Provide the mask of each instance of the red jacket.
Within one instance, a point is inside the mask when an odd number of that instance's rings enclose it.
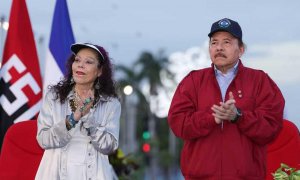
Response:
[[[185,179],[224,179],[233,180],[237,179],[250,180],[261,180],[265,178],[266,166],[266,145],[273,140],[280,130],[282,126],[284,103],[284,99],[277,85],[271,80],[267,74],[262,71],[244,67],[240,61],[237,74],[229,86],[226,93],[226,101],[229,97],[229,92],[232,91],[236,101],[236,106],[242,110],[243,115],[235,124],[228,121],[224,121],[223,128],[220,124],[216,124],[213,116],[211,108],[213,104],[218,104],[222,101],[221,92],[215,74],[213,67],[190,72],[179,84],[173,98],[170,108],[168,118],[168,122],[175,135],[184,140],[184,145],[181,154],[181,169]]]

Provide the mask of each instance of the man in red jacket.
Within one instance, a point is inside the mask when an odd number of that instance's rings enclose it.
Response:
[[[227,18],[224,18],[212,24],[211,30],[208,35],[210,39],[209,44],[209,50],[212,66],[204,69],[192,71],[180,82],[175,93],[169,110],[168,121],[170,127],[176,136],[184,140],[184,145],[181,154],[181,170],[186,180],[204,179],[215,180],[263,180],[266,175],[266,145],[272,141],[279,132],[282,126],[284,103],[284,99],[278,87],[266,73],[260,70],[253,69],[243,66],[240,59],[245,50],[245,46],[242,40],[242,32],[241,28],[237,22]]]

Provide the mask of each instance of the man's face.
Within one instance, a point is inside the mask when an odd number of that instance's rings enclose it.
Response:
[[[209,47],[210,59],[211,57],[212,62],[217,68],[219,70],[223,72],[223,73],[227,73],[228,70],[233,67],[242,55],[244,51],[244,47],[239,47],[238,41],[239,40],[230,34],[230,33],[222,31],[220,31],[213,34],[210,40]]]

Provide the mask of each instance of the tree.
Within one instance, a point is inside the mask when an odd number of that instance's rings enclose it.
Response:
[[[151,175],[155,176],[157,172],[158,162],[159,164],[157,157],[166,157],[170,159],[168,152],[168,148],[159,144],[167,141],[160,142],[156,139],[168,139],[168,135],[165,133],[160,133],[159,136],[164,136],[167,138],[161,137],[157,138],[156,133],[158,127],[163,127],[165,130],[161,132],[168,132],[169,130],[168,126],[164,125],[159,125],[159,123],[166,123],[166,118],[160,119],[155,115],[156,108],[150,107],[150,104],[155,104],[153,99],[158,95],[160,90],[165,90],[162,79],[162,73],[166,77],[172,80],[174,76],[167,68],[168,64],[168,58],[165,56],[163,51],[159,51],[159,53],[155,56],[148,52],[142,52],[140,56],[134,64],[130,68],[125,66],[117,66],[117,71],[122,74],[118,81],[119,89],[124,89],[122,88],[129,84],[133,87],[135,96],[137,97],[136,106],[137,134],[137,139],[141,142],[141,138],[145,125],[150,132],[151,136],[150,144],[152,144],[151,150],[148,155],[153,157],[150,157],[150,167]],[[162,147],[165,149],[158,149]],[[161,150],[161,155],[159,154]]]
[[[167,68],[169,62],[167,57],[165,56],[163,51],[159,51],[157,56],[152,55],[150,52],[143,52],[140,57],[135,64],[138,68],[139,72],[137,74],[138,81],[145,83],[149,85],[149,91],[144,93],[148,100],[149,104],[155,104],[157,103],[150,103],[156,98],[152,98],[158,95],[159,88],[165,90],[165,87],[163,86],[161,73],[162,75],[163,71],[167,78],[172,80],[174,76]],[[161,157],[165,157],[170,160],[170,154],[164,152],[169,152],[168,148],[164,149],[157,149],[161,146],[159,141],[156,141],[156,146],[153,147],[153,154],[156,154],[151,159],[150,163],[152,174],[156,174],[156,168],[158,163],[157,154]],[[153,139],[156,140],[157,138],[156,132],[159,125],[165,121],[159,121],[159,118],[155,115],[155,111],[157,111],[157,105],[152,110],[148,111],[149,121],[149,129]],[[160,133],[159,135],[164,137],[159,137],[160,141],[166,137],[165,133]],[[166,132],[168,132],[169,128],[165,127]],[[163,144],[163,142],[160,143]],[[159,164],[162,165],[164,164]]]

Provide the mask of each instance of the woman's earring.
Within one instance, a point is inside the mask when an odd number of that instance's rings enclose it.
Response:
[[[71,85],[74,84],[74,80],[73,77],[71,77],[70,82]]]
[[[100,84],[99,79],[98,77],[97,83],[95,85],[95,89],[98,90],[100,89]]]

